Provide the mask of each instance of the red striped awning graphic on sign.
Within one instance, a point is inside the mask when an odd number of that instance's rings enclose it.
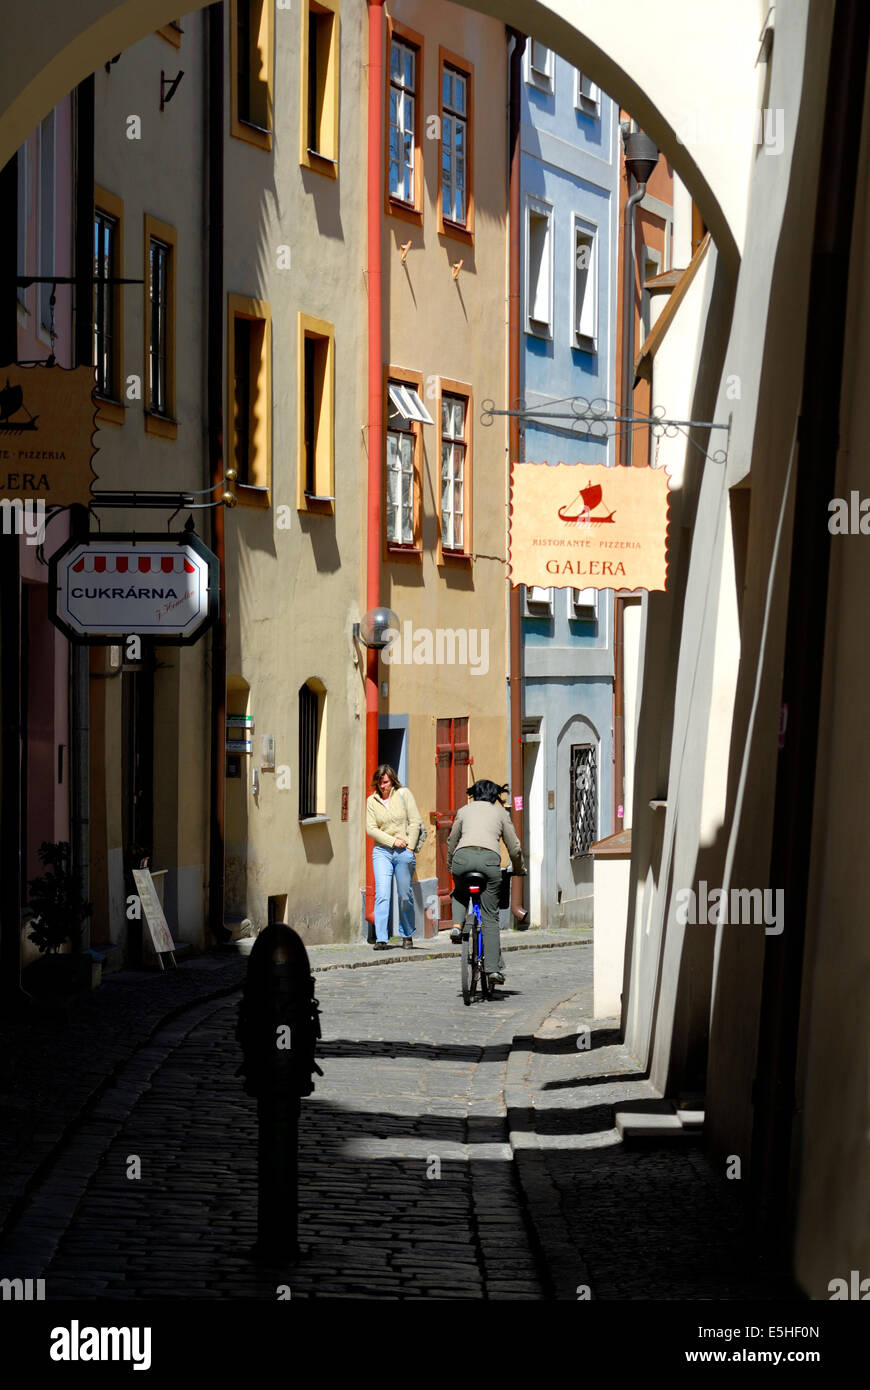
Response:
[[[182,555],[176,554],[163,555],[155,554],[142,554],[136,555],[88,552],[77,560],[72,566],[72,570],[77,573],[130,573],[148,574],[195,573],[195,566]]]

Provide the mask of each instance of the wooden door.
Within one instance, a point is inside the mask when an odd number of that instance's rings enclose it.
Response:
[[[439,925],[449,926],[451,922],[451,894],[452,880],[447,868],[447,841],[457,811],[467,803],[467,788],[469,784],[469,770],[473,761],[469,751],[468,716],[449,719],[438,719],[436,734],[436,868],[439,903]]]

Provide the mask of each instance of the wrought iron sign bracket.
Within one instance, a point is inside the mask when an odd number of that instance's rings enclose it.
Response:
[[[528,407],[521,398],[515,409],[497,409],[492,398],[482,402],[481,425],[490,426],[496,417],[517,419],[522,423],[534,423],[545,424],[552,421],[570,421],[572,427],[578,427],[577,432],[602,442],[614,434],[620,426],[647,426],[655,438],[674,438],[680,433],[706,457],[723,464],[727,459],[727,441],[725,449],[709,453],[701,448],[687,431],[694,430],[725,430],[730,439],[731,420],[724,422],[670,418],[665,415],[663,406],[656,407],[652,415],[648,415],[622,411],[613,403],[599,397],[590,401],[580,396],[555,401],[550,405]],[[559,410],[559,406],[569,406],[568,410]],[[558,425],[558,429],[566,429],[566,425]]]

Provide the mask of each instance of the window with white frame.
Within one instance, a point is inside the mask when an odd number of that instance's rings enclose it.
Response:
[[[386,438],[386,531],[388,544],[409,545],[414,544],[415,478],[415,453],[417,438],[414,409],[417,393],[398,382],[390,382],[388,386],[389,399]]]
[[[645,282],[661,274],[661,254],[656,250],[643,246],[641,262],[643,269],[641,304],[641,317],[643,340],[648,336],[651,330],[651,297]]]
[[[553,260],[552,207],[538,199],[528,198],[526,206],[526,331],[544,337],[552,337],[553,295]]]
[[[467,444],[466,439],[467,399],[459,395],[444,393],[442,397],[442,445],[441,528],[443,550],[463,551],[465,538],[465,493]]]
[[[598,590],[594,588],[573,588],[568,590],[569,619],[576,620],[593,620],[597,619]]]
[[[590,115],[599,113],[600,97],[600,88],[582,72],[577,69],[575,83],[575,104],[576,108]]]
[[[527,586],[525,594],[526,617],[548,617],[552,612],[553,601],[552,597],[553,591],[549,588],[538,586]]]
[[[573,292],[572,345],[590,351],[597,350],[597,273],[598,245],[597,228],[575,216],[573,220]]]
[[[467,219],[467,145],[468,75],[445,63],[442,72],[442,128],[441,163],[442,217],[463,226]]]
[[[417,88],[417,48],[394,37],[391,42],[389,128],[389,195],[412,205],[415,199],[416,92]]]
[[[534,39],[530,39],[526,46],[526,81],[531,84],[543,90],[551,91],[553,87],[553,78],[554,56],[552,50]]]

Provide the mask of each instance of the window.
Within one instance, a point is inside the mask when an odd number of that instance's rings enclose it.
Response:
[[[53,110],[39,125],[39,201],[38,230],[39,238],[38,273],[40,277],[53,275],[55,270],[55,113]],[[48,333],[52,316],[51,297],[53,288],[51,284],[40,284],[38,288],[39,315],[38,326]]]
[[[387,469],[386,537],[389,544],[413,546],[415,538],[415,457],[419,433],[412,418],[400,412],[391,400],[392,409],[388,412],[388,428],[386,434]]]
[[[600,107],[599,87],[584,74],[577,69],[575,85],[575,105],[577,109],[589,115],[598,116]]]
[[[145,423],[147,431],[167,438],[176,438],[177,424],[174,419],[175,399],[175,259],[177,235],[175,229],[146,215],[145,222],[145,356],[147,379],[146,386]]]
[[[569,855],[571,859],[588,855],[590,846],[598,839],[598,812],[596,746],[591,744],[571,745],[570,787]]]
[[[27,144],[23,144],[18,150],[17,169],[17,273],[19,277],[26,277],[28,268],[27,241],[29,216],[28,201],[29,184],[28,175],[28,151]],[[26,310],[26,287],[19,285],[17,291],[19,304]]]
[[[552,337],[552,286],[553,282],[552,263],[553,258],[552,235],[552,208],[539,200],[528,198],[526,206],[526,331],[539,336]]]
[[[532,39],[526,44],[526,81],[542,90],[553,91],[553,51],[536,40]]]
[[[339,76],[340,58],[338,0],[308,0],[302,6],[300,140],[300,163],[332,177],[337,176],[338,147]]]
[[[527,586],[525,604],[527,617],[547,617],[551,615],[553,607],[552,589],[539,586]]]
[[[470,447],[471,404],[469,395],[454,389],[446,390],[442,381],[441,408],[441,540],[442,558],[460,555],[470,556]]]
[[[228,298],[229,319],[228,330],[229,378],[232,384],[230,442],[233,465],[237,471],[236,492],[240,502],[263,506],[269,504],[271,480],[271,321],[269,304],[231,294]]]
[[[597,351],[597,305],[598,299],[597,276],[598,243],[597,228],[575,216],[573,220],[573,313],[571,345],[590,351]]]
[[[322,683],[313,678],[299,688],[299,771],[298,775],[299,793],[298,813],[300,821],[305,822],[314,819],[325,819],[325,707],[326,691]]]
[[[641,342],[645,341],[651,330],[651,295],[646,285],[647,281],[656,277],[661,273],[661,253],[643,245],[640,249],[642,270],[641,287]]]
[[[274,41],[274,5],[271,0],[231,0],[230,31],[231,63],[231,134],[268,151],[272,148]]]
[[[387,172],[386,189],[389,212],[405,215],[418,222],[422,220],[422,162],[420,134],[420,104],[422,96],[422,39],[403,29],[397,37],[397,26],[391,24],[389,44],[390,59],[389,71],[387,141]]]
[[[598,590],[591,588],[580,589],[575,588],[568,590],[569,606],[569,619],[592,621],[597,619]]]
[[[300,314],[298,333],[298,412],[297,451],[298,455],[297,508],[317,513],[334,513],[335,492],[334,471],[334,327],[327,322]]]
[[[99,410],[100,422],[123,424],[126,411],[121,403],[123,372],[123,299],[121,286],[106,281],[123,275],[123,252],[122,248],[123,206],[119,198],[98,187],[94,195],[94,267],[93,312],[94,340],[93,362],[96,368],[97,394],[103,398]]]
[[[421,544],[421,489],[422,425],[435,423],[419,396],[423,377],[410,373],[390,375],[386,383],[385,460],[384,532],[387,548],[391,550],[412,550],[415,556],[419,555]]]
[[[469,137],[473,120],[472,97],[472,69],[461,60],[441,49],[440,56],[441,146],[441,169],[440,228],[458,228],[469,233],[473,230],[473,200],[471,188],[472,154]]]

